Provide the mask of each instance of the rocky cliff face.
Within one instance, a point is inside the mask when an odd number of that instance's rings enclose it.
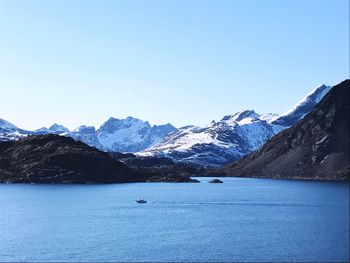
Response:
[[[237,162],[226,166],[215,171],[217,173],[221,173],[232,176],[275,178],[312,179],[349,179],[349,147],[350,143],[349,118],[349,100],[350,80],[347,80],[333,87],[329,93],[324,97],[314,109],[299,122],[290,128],[275,136],[265,144],[261,148]]]

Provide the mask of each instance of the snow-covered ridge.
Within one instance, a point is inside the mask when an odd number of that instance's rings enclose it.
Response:
[[[280,116],[282,116],[287,115],[292,113],[299,108],[307,104],[312,102],[317,103],[328,93],[331,88],[331,86],[327,86],[323,84],[317,87],[312,91],[304,98],[285,113]]]
[[[312,110],[315,105],[328,93],[331,88],[330,86],[321,85],[315,89],[287,112],[280,116],[274,113],[262,114],[258,114],[253,110],[249,110],[230,115],[226,115],[219,122],[213,121],[204,127],[189,127],[181,128],[176,132],[169,135],[161,142],[137,154],[142,155],[166,156],[178,161],[183,161],[206,165],[221,165],[236,160],[257,149],[273,136],[296,123]]]
[[[8,130],[13,129],[13,130],[17,129],[17,127],[11,123],[5,120],[0,118],[0,128],[5,129],[10,129]]]
[[[48,128],[44,127],[33,131],[26,131],[18,128],[14,125],[4,120],[0,119],[0,140],[15,140],[30,134],[40,135],[49,134],[57,134],[71,137],[76,140],[80,141],[104,151],[109,151],[132,152],[139,151],[158,143],[168,134],[176,130],[176,128],[170,124],[152,126],[146,121],[131,117],[124,119],[110,118],[97,130],[92,126],[88,126],[82,125],[72,131],[62,125],[56,123]]]
[[[295,105],[289,110],[280,116],[271,119],[270,122],[274,124],[286,127],[288,127],[304,117],[307,113],[311,111],[314,106],[330,91],[331,87],[332,86],[320,85]]]
[[[35,130],[34,129],[34,134],[39,134],[37,135],[44,134],[66,134],[70,133],[70,130],[62,125],[55,123],[54,124],[49,127],[50,128],[43,127],[39,129]]]
[[[13,124],[3,119],[0,119],[0,141],[15,140],[28,135],[27,134],[31,132],[19,128]]]
[[[261,115],[252,110],[241,112],[232,115],[227,115],[217,122],[212,122],[205,127],[189,126],[178,129],[178,131],[170,134],[160,143],[137,154],[142,155],[146,155],[163,156],[171,158],[177,161],[183,161],[205,165],[219,165],[242,157],[248,152],[255,150],[275,134],[271,126],[264,120],[259,117],[266,118],[266,115]]]
[[[135,152],[140,151],[155,144],[160,142],[165,136],[172,132],[176,131],[176,128],[170,124],[160,125],[155,125],[151,126],[148,121],[143,121],[139,119],[131,117],[127,117],[126,119],[111,118],[101,125],[101,127],[97,130],[96,134],[99,141],[105,148],[112,151],[121,152]]]

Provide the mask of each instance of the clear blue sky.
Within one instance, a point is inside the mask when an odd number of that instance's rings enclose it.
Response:
[[[282,113],[290,108],[316,86],[323,83],[333,85],[349,77],[349,0],[343,0],[210,0],[55,0],[0,0],[0,116],[22,128],[32,129],[58,122],[72,129],[81,124],[98,126],[110,116],[121,118],[131,115],[157,124],[169,122],[177,126],[191,124],[204,125],[225,115],[252,108],[261,113],[271,112]]]

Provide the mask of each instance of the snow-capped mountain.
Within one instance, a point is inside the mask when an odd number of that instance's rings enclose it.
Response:
[[[70,130],[62,125],[61,125],[54,123],[53,125],[48,128],[45,127],[38,129],[34,131],[34,134],[39,134],[37,135],[44,134],[66,134],[70,133]]]
[[[30,132],[19,128],[11,123],[3,119],[0,119],[0,141],[16,140],[27,135]]]
[[[204,165],[219,165],[236,160],[242,157],[247,153],[255,150],[274,135],[274,131],[270,124],[259,118],[262,116],[251,110],[246,111],[223,117],[220,121],[211,123],[205,127],[188,126],[181,128],[176,132],[169,134],[162,142],[139,153],[141,155],[167,156],[177,161],[194,163]]]
[[[13,130],[18,129],[16,126],[9,122],[3,119],[0,119],[0,128],[3,129]]]
[[[101,150],[105,150],[105,149],[98,140],[95,127],[82,125],[83,126],[80,126],[73,131],[68,133],[67,135],[78,141],[84,142],[90,146],[97,148]]]
[[[239,159],[249,153],[258,149],[269,139],[281,131],[291,126],[301,119],[312,110],[315,105],[324,97],[332,87],[321,85],[313,91],[286,113],[281,116],[271,113],[262,115],[250,110],[230,115],[225,116],[218,122],[213,121],[205,127],[186,126],[173,133],[165,137],[163,141],[137,154],[148,155],[169,157],[176,161],[215,166],[225,164]]]
[[[108,150],[112,151],[121,152],[135,152],[143,150],[155,144],[160,142],[165,136],[174,131],[176,131],[176,128],[170,124],[162,125],[156,126],[158,125],[151,126],[148,121],[143,121],[139,119],[131,117],[127,117],[126,119],[111,118],[101,125],[101,126],[97,131],[97,136],[98,140],[102,146]]]
[[[284,127],[289,127],[293,125],[295,123],[303,118],[306,114],[310,112],[319,101],[330,91],[331,87],[332,86],[321,85],[320,86],[316,88],[309,94],[303,99],[288,111],[280,116],[272,119],[269,121],[273,124]]]
[[[110,118],[96,131],[95,127],[82,125],[72,131],[62,125],[54,124],[48,128],[44,127],[33,131],[28,131],[17,128],[16,126],[4,120],[0,119],[0,140],[16,140],[24,136],[32,134],[36,135],[55,134],[72,137],[73,139],[84,142],[90,146],[97,148],[104,151],[133,152],[140,151],[145,149],[158,143],[168,134],[177,130],[175,127],[170,124],[152,126],[146,121],[131,117],[124,119]]]
[[[52,133],[63,134],[61,133],[66,133],[70,132],[68,128],[67,128],[62,125],[56,124],[56,123],[52,125],[49,129]]]

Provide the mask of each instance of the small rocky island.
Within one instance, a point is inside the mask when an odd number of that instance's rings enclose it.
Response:
[[[218,179],[214,179],[208,182],[209,183],[222,183],[224,182]]]
[[[189,177],[178,175],[175,175],[171,176],[164,176],[166,177],[158,176],[154,176],[148,179],[147,182],[185,182],[196,183],[200,183],[200,181],[193,179]]]

